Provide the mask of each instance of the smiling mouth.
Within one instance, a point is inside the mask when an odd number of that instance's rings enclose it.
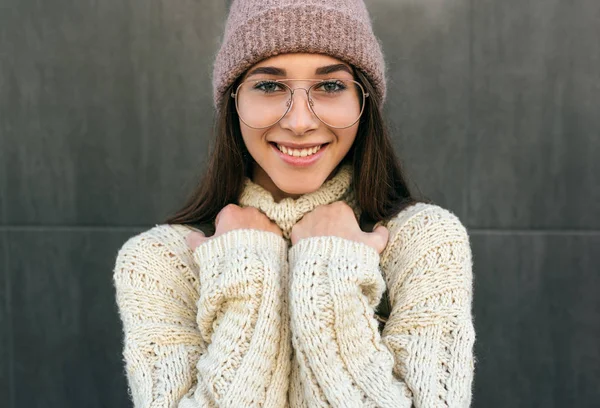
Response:
[[[328,144],[328,143],[323,144],[318,146],[315,146],[311,148],[298,149],[294,149],[283,146],[276,143],[270,143],[277,147],[278,150],[287,155],[293,157],[306,157],[311,156],[315,154],[324,146]]]

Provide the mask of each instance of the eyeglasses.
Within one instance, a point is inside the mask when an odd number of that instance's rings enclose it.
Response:
[[[282,80],[250,80],[242,82],[231,96],[235,99],[237,112],[242,122],[252,128],[259,129],[271,127],[280,121],[290,110],[293,104],[293,97],[296,90],[300,89],[306,92],[308,105],[313,114],[322,122],[329,127],[342,129],[354,125],[360,118],[363,112],[366,99],[369,95],[357,81],[344,79],[329,79],[325,80],[313,79],[286,79]],[[284,82],[295,81],[315,82],[308,89],[302,88],[293,89]]]

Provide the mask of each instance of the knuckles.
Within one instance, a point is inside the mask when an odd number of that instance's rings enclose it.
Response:
[[[256,208],[254,207],[245,207],[243,208],[235,204],[228,204],[220,211],[219,215],[219,219],[222,220],[232,218],[247,217],[251,218],[258,219],[262,217],[267,217]]]
[[[218,216],[219,221],[223,221],[222,220],[230,217],[234,217],[240,208],[237,205],[233,204],[229,204],[224,207],[221,210],[218,215]]]
[[[313,210],[306,214],[293,226],[291,231],[293,235],[298,236],[308,228],[315,228],[316,225],[320,225],[320,228],[327,226],[335,229],[334,225],[346,225],[348,220],[356,220],[353,209],[346,203],[342,201],[337,201],[329,204],[316,206]]]
[[[254,207],[241,207],[235,204],[228,204],[220,211],[216,218],[215,223],[222,233],[229,231],[233,229],[248,228],[274,232],[281,235],[281,230],[273,221],[269,219],[265,213]]]

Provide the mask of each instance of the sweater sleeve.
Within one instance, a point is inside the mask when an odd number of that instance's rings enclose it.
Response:
[[[278,364],[283,357],[279,351],[281,299],[279,282],[281,269],[287,267],[287,242],[273,233],[255,230],[234,230],[205,242],[187,255],[197,263],[197,268],[190,269],[170,247],[154,236],[142,234],[130,239],[119,251],[114,272],[117,302],[124,329],[124,356],[130,395],[136,408],[184,408],[250,406],[279,401],[284,395],[285,387],[280,383]],[[194,269],[198,279],[190,278]],[[179,245],[186,244],[181,236]]]
[[[417,214],[409,219],[395,219],[389,224],[390,240],[381,257],[375,250],[364,244],[332,236],[303,239],[290,249],[291,284],[290,289],[290,307],[292,339],[305,380],[304,393],[312,402],[309,406],[362,407],[469,407],[471,398],[474,332],[471,315],[472,287],[472,266],[469,239],[465,228],[452,213],[437,206]],[[388,283],[392,312],[383,332],[379,333],[374,311]]]

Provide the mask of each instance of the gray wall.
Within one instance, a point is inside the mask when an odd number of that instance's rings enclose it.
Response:
[[[474,252],[476,345],[475,407],[600,407],[600,297],[600,8],[599,0],[457,0],[453,1],[371,0],[368,4],[388,62],[390,91],[386,111],[393,126],[396,147],[416,188],[457,214],[469,228]],[[0,0],[0,295],[0,400],[6,408],[128,407],[120,350],[121,328],[116,309],[111,278],[116,251],[126,238],[152,226],[176,209],[194,183],[206,154],[211,118],[210,65],[217,50],[228,2],[211,0],[181,2],[58,0],[50,1]]]

